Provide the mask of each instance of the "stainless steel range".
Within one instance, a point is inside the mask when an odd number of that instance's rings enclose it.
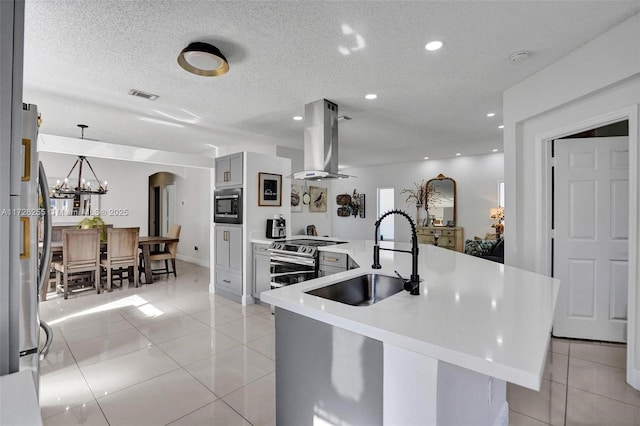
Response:
[[[277,241],[271,243],[269,248],[270,254],[271,284],[271,288],[276,288],[297,283],[316,278],[318,277],[318,247],[346,243],[343,241],[336,241],[305,239]]]

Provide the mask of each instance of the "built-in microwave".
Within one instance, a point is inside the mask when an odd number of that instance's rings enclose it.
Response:
[[[233,188],[231,189],[223,189],[215,190],[214,195],[214,222],[221,223],[242,224],[242,188]]]

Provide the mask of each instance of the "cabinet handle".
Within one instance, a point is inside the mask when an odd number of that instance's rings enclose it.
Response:
[[[338,258],[330,257],[324,257],[324,260],[332,262],[338,262],[339,260]]]
[[[232,282],[229,280],[224,280],[222,281],[229,284]]]
[[[22,228],[22,237],[21,246],[20,259],[26,259],[30,258],[30,217],[20,217],[20,221]]]
[[[31,177],[31,149],[32,147],[30,139],[26,139],[22,138],[22,144],[24,148],[24,165],[23,174],[20,181],[30,181]]]

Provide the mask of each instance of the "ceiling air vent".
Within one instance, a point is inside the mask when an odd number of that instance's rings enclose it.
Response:
[[[159,96],[134,89],[131,89],[128,94],[134,96],[143,98],[151,101],[155,101]]]

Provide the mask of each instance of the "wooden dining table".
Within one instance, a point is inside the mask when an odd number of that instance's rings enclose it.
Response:
[[[140,236],[138,246],[142,251],[145,268],[143,268],[144,274],[144,284],[148,284],[153,282],[153,276],[151,267],[145,267],[150,264],[151,247],[155,245],[165,244],[166,243],[179,242],[179,238],[159,236]],[[51,243],[51,258],[56,254],[61,254],[63,251],[63,246],[62,241],[55,241]],[[47,286],[43,286],[41,293],[41,300],[46,300]],[[101,249],[104,253],[108,248],[106,242],[102,242],[102,247]],[[51,260],[49,266],[48,271],[51,266]],[[138,268],[142,268],[140,264]]]

